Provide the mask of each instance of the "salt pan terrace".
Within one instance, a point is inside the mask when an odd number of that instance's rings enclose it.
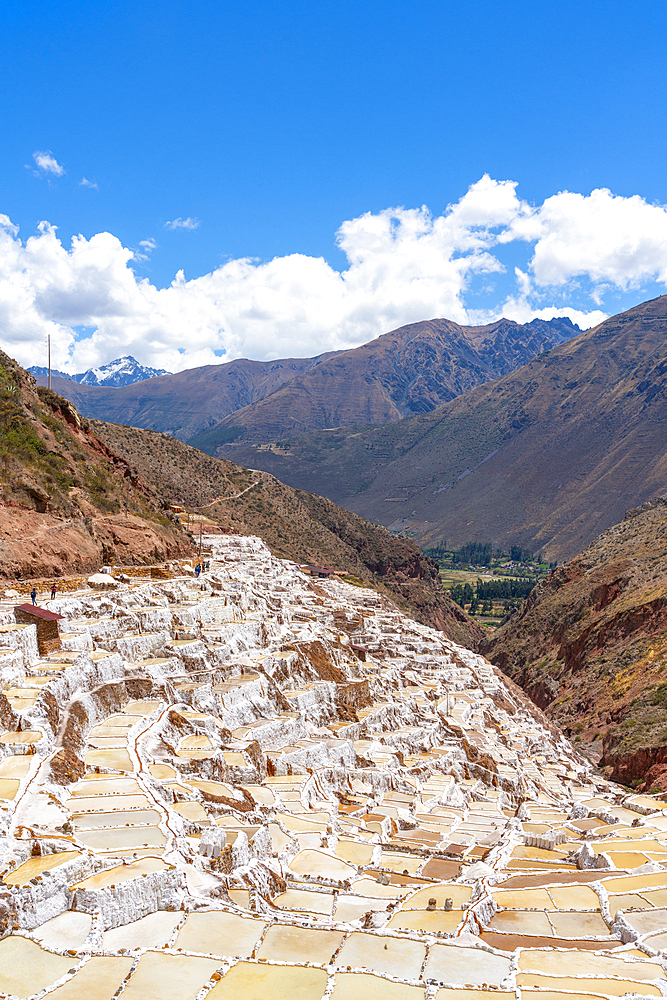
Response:
[[[312,582],[293,564],[274,559],[257,538],[208,538],[211,570],[198,580],[177,565],[170,580],[135,579],[110,593],[80,592],[48,604],[62,615],[63,650],[45,660],[38,657],[34,626],[16,626],[10,605],[0,609],[0,876],[0,996],[79,1000],[122,996],[124,1000],[455,1000],[459,998],[557,998],[667,995],[667,809],[658,797],[635,795],[605,782],[487,661],[405,616],[377,593],[332,580]]]

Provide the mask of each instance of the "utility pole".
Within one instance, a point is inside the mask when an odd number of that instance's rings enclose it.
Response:
[[[48,334],[48,389],[51,390],[51,336],[52,335]]]

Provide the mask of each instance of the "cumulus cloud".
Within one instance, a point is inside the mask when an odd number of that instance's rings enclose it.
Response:
[[[390,208],[343,222],[336,239],[348,262],[338,271],[323,259],[296,253],[264,262],[247,259],[231,260],[209,273],[188,281],[181,270],[168,287],[159,288],[133,271],[132,264],[147,258],[158,246],[152,237],[131,250],[110,233],[76,237],[65,248],[54,226],[44,222],[24,243],[8,216],[0,216],[0,328],[3,348],[24,363],[35,363],[35,347],[51,332],[55,367],[79,371],[129,353],[142,362],[174,371],[218,362],[222,350],[227,360],[243,356],[261,359],[314,354],[356,346],[404,323],[445,316],[461,323],[482,322],[504,315],[519,321],[565,314],[584,328],[602,321],[604,289],[623,290],[647,279],[667,283],[667,212],[663,206],[651,205],[639,197],[621,198],[601,189],[585,196],[561,192],[535,207],[517,197],[517,183],[484,177],[437,217],[426,208]],[[480,280],[504,282],[503,303],[483,313],[474,307],[474,284]],[[525,253],[526,265],[508,274],[501,260],[504,245],[512,243]],[[590,282],[591,291],[580,290],[582,275]]]
[[[37,166],[38,170],[45,174],[52,174],[56,176],[61,176],[65,174],[65,170],[63,166],[57,162],[51,151],[35,151],[33,154],[33,159]]]
[[[164,228],[171,230],[175,230],[180,228],[188,230],[192,230],[197,229],[200,225],[200,220],[196,218],[190,218],[190,217],[183,219],[179,217],[171,221],[165,223]]]
[[[93,182],[89,180],[84,176],[78,185],[94,189],[99,191],[99,187],[97,182]]]

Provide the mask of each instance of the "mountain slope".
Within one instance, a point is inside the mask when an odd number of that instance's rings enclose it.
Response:
[[[0,578],[15,579],[27,576],[49,576],[90,571],[107,562],[132,563],[154,562],[189,553],[192,545],[180,526],[172,522],[158,496],[126,461],[110,451],[92,432],[69,402],[46,389],[37,387],[34,378],[0,351]]]
[[[500,379],[478,387],[433,412],[372,429],[357,427],[291,438],[289,446],[278,450],[229,445],[217,451],[249,466],[265,468],[287,483],[324,495],[374,521],[408,531],[422,544],[459,544],[470,539],[489,540],[505,547],[514,542],[554,559],[570,557],[608,526],[621,520],[625,510],[663,492],[667,474],[667,295],[634,308],[556,347]]]
[[[88,417],[166,432],[182,440],[192,437],[198,432],[215,424],[228,414],[272,392],[286,381],[332,355],[326,354],[313,358],[259,362],[242,359],[218,365],[206,366],[170,375],[141,380],[133,384],[117,387],[78,384],[66,379],[52,378],[52,388],[72,402],[79,412]],[[39,385],[47,385],[45,376],[36,376]]]
[[[346,572],[390,597],[415,617],[445,631],[458,643],[477,644],[484,631],[461,610],[443,589],[437,564],[424,557],[412,541],[394,536],[383,528],[340,508],[327,499],[290,488],[266,473],[257,473],[211,457],[164,434],[92,421],[94,432],[116,454],[121,455],[159,495],[217,521],[235,533],[260,535],[278,557],[327,565]]]
[[[328,562],[381,591],[426,622],[445,629],[457,641],[469,645],[481,639],[481,630],[453,603],[442,587],[436,565],[423,557],[415,545],[338,508],[329,501],[290,489],[272,478],[208,456],[164,434],[82,420],[69,401],[44,388],[10,358],[0,352],[0,580],[77,575],[98,569],[103,564],[149,564],[196,552],[195,541],[168,510],[172,502],[203,509],[209,517],[238,532],[260,534],[277,554],[301,561]]]
[[[218,425],[193,437],[191,443],[212,454],[227,441],[236,440],[254,444],[272,442],[311,430],[358,424],[382,424],[418,413],[426,413],[475,386],[509,372],[534,356],[574,335],[579,330],[566,319],[538,320],[524,326],[504,319],[484,327],[463,327],[449,320],[438,319],[404,326],[358,348],[340,353],[295,377],[281,388],[261,400],[232,413]]]
[[[637,779],[667,788],[667,500],[659,498],[629,512],[624,521],[607,530],[580,555],[554,572],[534,588],[522,611],[480,646],[481,651],[523,687],[540,708],[569,734],[589,745],[610,777],[629,783]]]

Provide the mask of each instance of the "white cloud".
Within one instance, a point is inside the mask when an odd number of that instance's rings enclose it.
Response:
[[[135,261],[144,261],[148,260],[153,250],[159,246],[153,238],[149,238],[145,240],[139,241],[139,247],[142,249],[134,249],[132,256]]]
[[[462,323],[486,322],[503,314],[519,321],[564,314],[584,328],[602,321],[605,289],[615,293],[649,279],[667,283],[667,211],[638,197],[620,199],[601,189],[586,196],[562,192],[533,207],[518,198],[515,183],[484,177],[441,215],[433,216],[426,207],[388,209],[343,222],[336,239],[348,262],[345,270],[336,270],[324,260],[296,253],[262,263],[248,259],[231,260],[208,274],[186,281],[182,271],[167,288],[159,288],[133,272],[131,263],[146,259],[158,244],[150,237],[131,250],[110,233],[74,237],[69,248],[62,245],[54,226],[45,223],[23,243],[8,216],[0,216],[0,328],[3,348],[25,364],[33,364],[44,334],[52,333],[55,367],[79,371],[131,353],[143,363],[172,370],[219,362],[222,349],[227,360],[243,356],[262,359],[313,354],[356,346],[398,326],[426,318],[446,317]],[[471,283],[480,276],[504,281],[503,304],[492,310],[475,309]],[[498,255],[509,242],[525,252],[526,265],[508,274]],[[582,276],[592,283],[592,291],[581,291]]]
[[[65,174],[65,170],[63,166],[57,162],[51,151],[34,151],[33,158],[39,170],[46,174],[52,174],[56,176],[61,176]]]
[[[99,187],[97,182],[93,182],[89,180],[84,176],[78,185],[94,189],[99,191]]]
[[[200,220],[196,218],[190,218],[190,217],[183,219],[179,217],[164,224],[164,228],[171,230],[175,230],[180,228],[188,230],[192,230],[197,229],[200,225]]]

